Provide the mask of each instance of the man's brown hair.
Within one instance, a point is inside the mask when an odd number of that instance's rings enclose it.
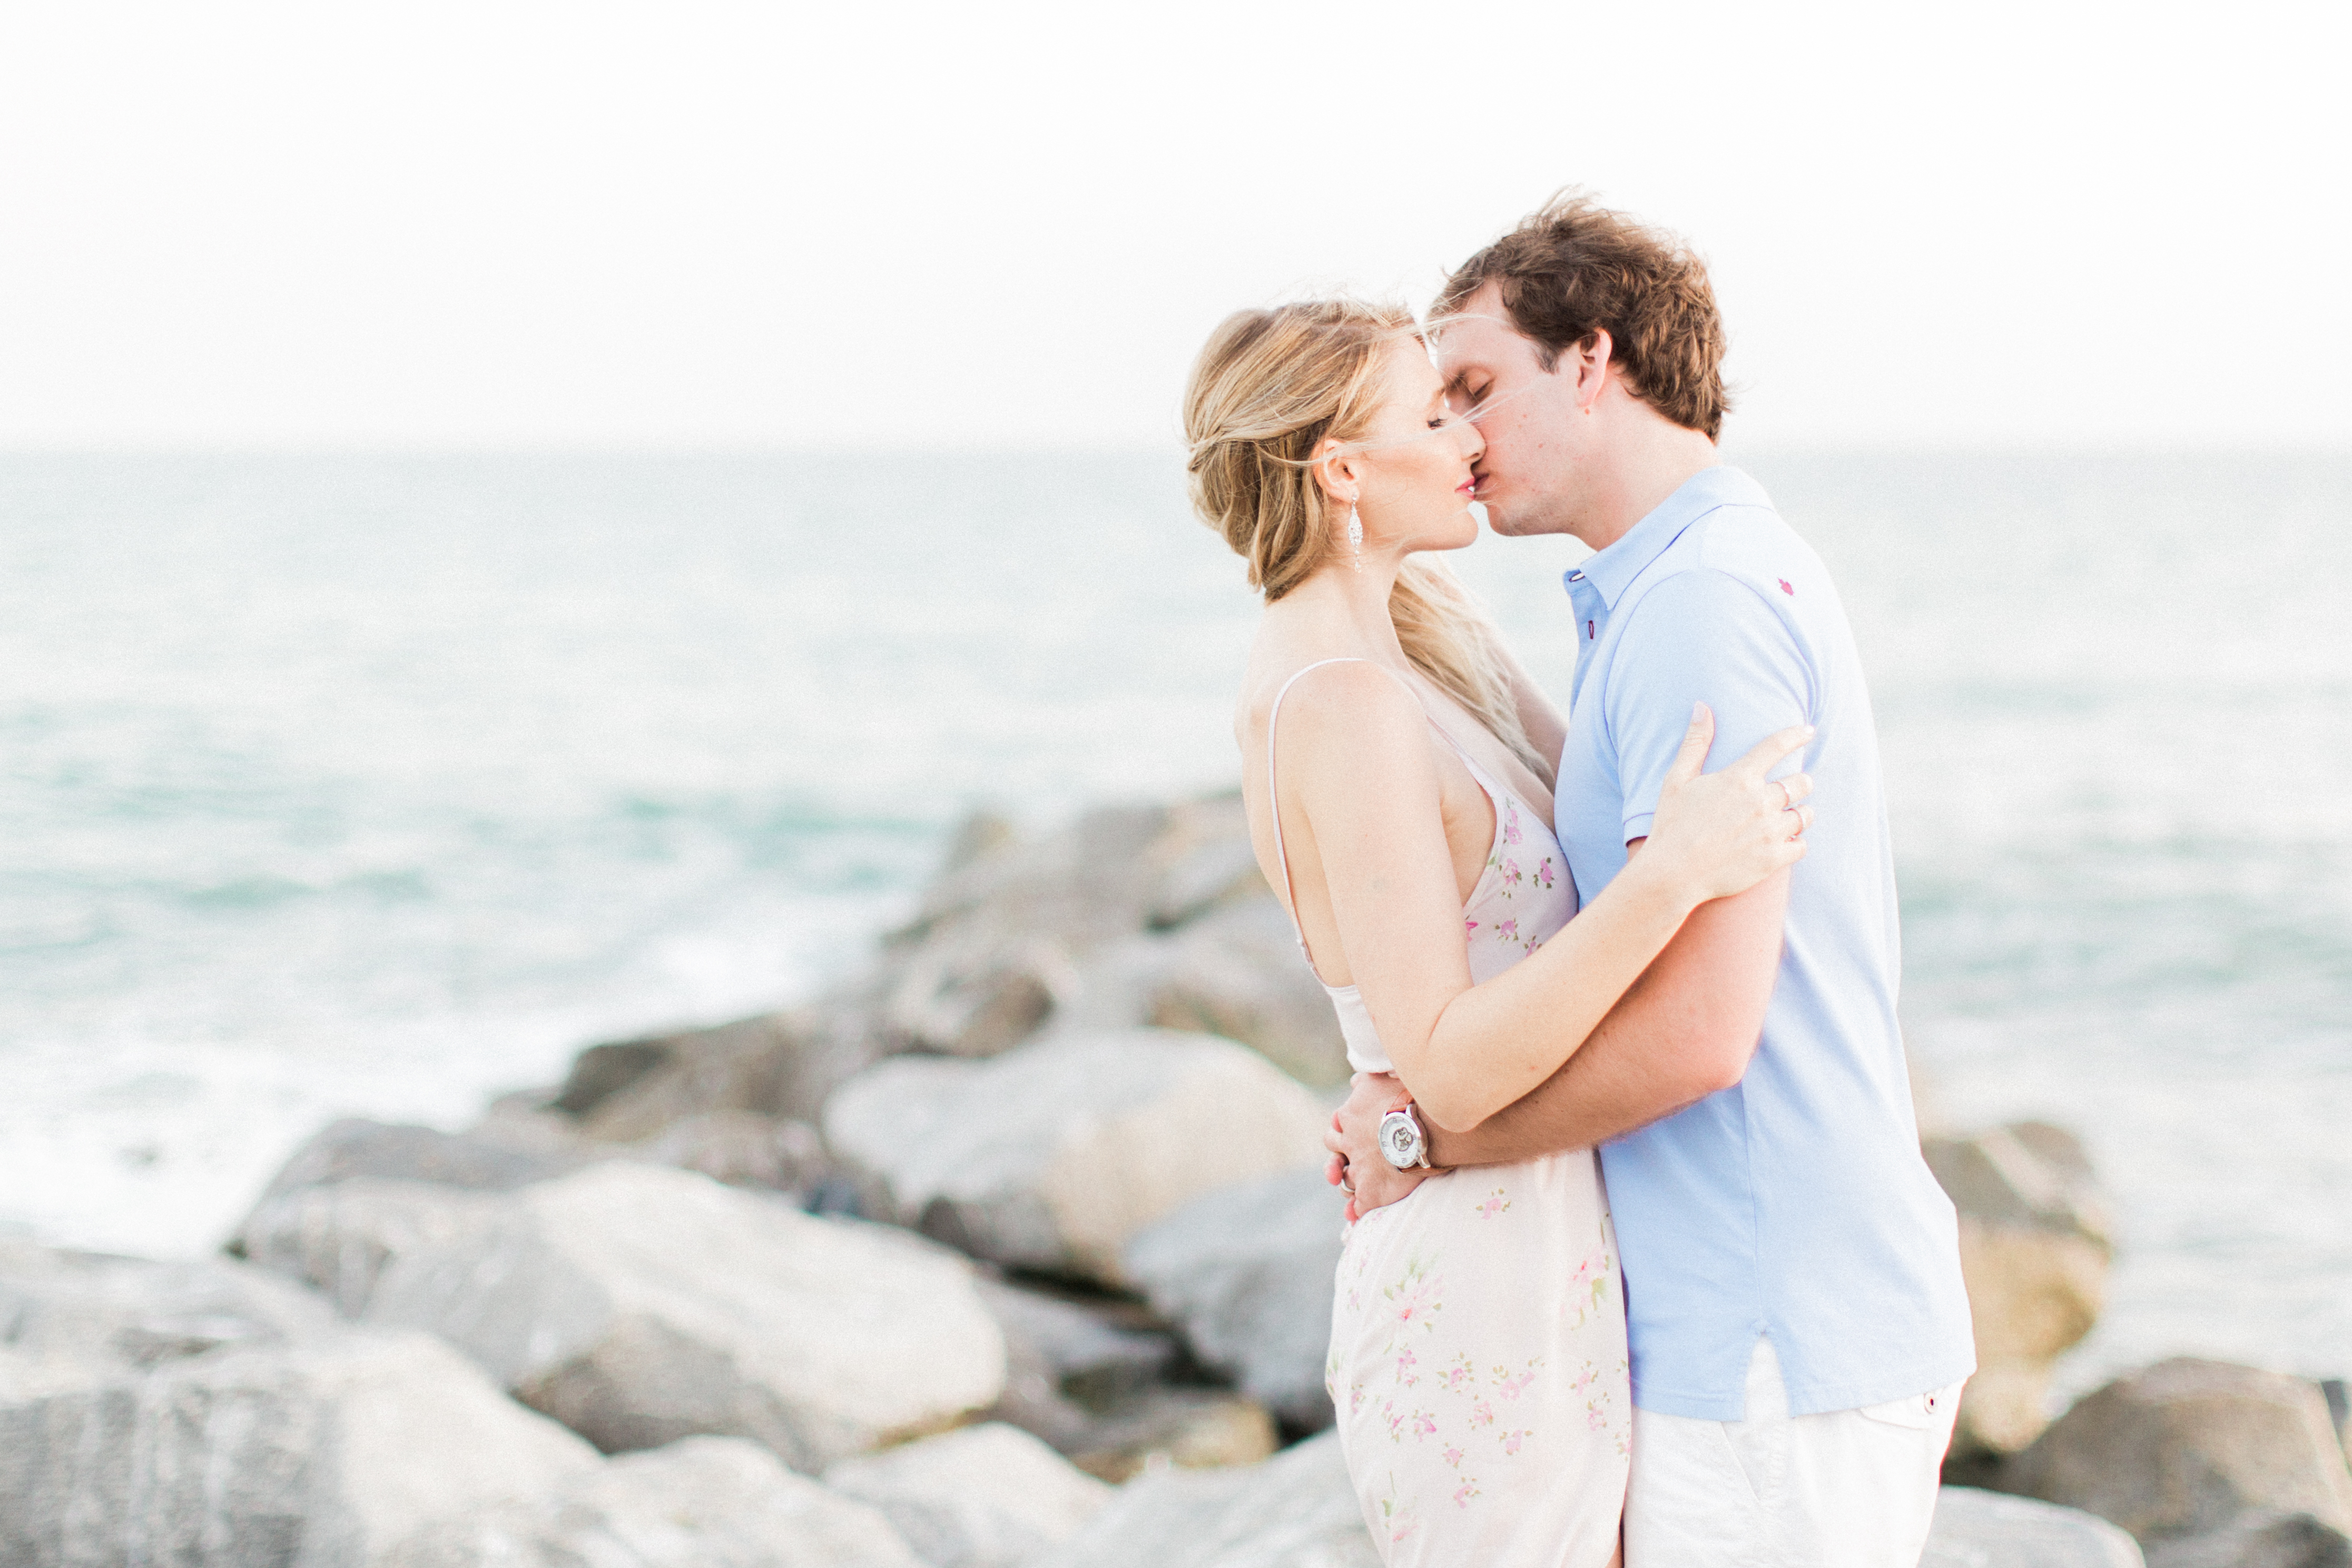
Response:
[[[1565,190],[1453,273],[1433,310],[1438,327],[1489,281],[1496,284],[1512,326],[1537,344],[1542,368],[1551,372],[1561,351],[1586,344],[1597,329],[1609,332],[1613,361],[1633,392],[1667,419],[1717,440],[1730,402],[1720,372],[1727,339],[1704,263],[1677,239],[1600,205],[1580,191]]]

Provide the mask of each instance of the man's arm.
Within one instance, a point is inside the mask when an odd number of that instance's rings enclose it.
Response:
[[[1789,885],[1785,870],[1742,895],[1701,905],[1559,1071],[1513,1103],[1464,1134],[1431,1130],[1433,1163],[1492,1164],[1597,1144],[1654,1122],[1739,1081],[1760,1039],[1765,1011],[1777,976]],[[1717,765],[1759,736],[1813,716],[1811,668],[1776,605],[1752,584],[1711,568],[1669,577],[1630,611],[1614,671],[1603,690],[1586,698],[1602,702],[1618,763],[1628,855],[1635,853],[1649,831],[1664,773],[1694,700],[1706,700],[1719,717]],[[1391,1183],[1370,1138],[1381,1113],[1404,1096],[1394,1079],[1360,1082],[1326,1142],[1357,1184],[1359,1210],[1378,1207],[1410,1190],[1412,1182]]]
[[[1777,977],[1790,873],[1783,871],[1744,894],[1703,904],[1568,1062],[1538,1088],[1469,1132],[1451,1132],[1424,1123],[1432,1164],[1439,1167],[1504,1164],[1601,1143],[1655,1122],[1739,1081],[1761,1036],[1765,1010]],[[1355,1191],[1355,1215],[1397,1201],[1419,1183],[1424,1173],[1395,1171],[1379,1153],[1375,1135],[1380,1117],[1409,1098],[1396,1078],[1360,1074],[1325,1143],[1335,1156],[1327,1174],[1336,1182],[1343,1161]]]
[[[1783,871],[1744,894],[1702,905],[1575,1055],[1546,1082],[1475,1129],[1458,1134],[1432,1129],[1431,1160],[1444,1166],[1498,1164],[1599,1144],[1651,1124],[1739,1082],[1760,1039],[1766,1009],[1778,975],[1790,873]]]

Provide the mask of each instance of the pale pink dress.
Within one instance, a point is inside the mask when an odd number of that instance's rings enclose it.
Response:
[[[1350,1228],[1338,1271],[1327,1375],[1346,1462],[1376,1544],[1389,1568],[1602,1568],[1616,1548],[1630,1457],[1631,1404],[1624,1312],[1615,1242],[1596,1157],[1587,1149],[1505,1166],[1472,1167],[1426,1179],[1403,1201],[1372,1212]],[[1472,760],[1431,720],[1493,801],[1496,829],[1486,868],[1464,907],[1471,977],[1483,983],[1535,950],[1576,912],[1577,895],[1550,826]],[[1328,987],[1358,1071],[1391,1071],[1357,987]],[[1270,802],[1279,705],[1302,669],[1278,692],[1268,725]],[[1276,809],[1275,842],[1289,894]]]

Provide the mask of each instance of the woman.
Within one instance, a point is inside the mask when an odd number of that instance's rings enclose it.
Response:
[[[1550,770],[1565,726],[1445,572],[1411,556],[1470,545],[1477,430],[1453,410],[1409,314],[1335,299],[1235,315],[1216,330],[1195,365],[1184,404],[1193,504],[1244,559],[1266,603],[1236,715],[1247,804],[1260,863],[1291,911],[1304,954],[1332,997],[1357,1070],[1397,1071],[1427,1121],[1465,1130],[1514,1102],[1559,1070],[1701,902],[1743,892],[1802,854],[1804,779],[1767,783],[1765,770],[1803,743],[1803,730],[1784,731],[1720,774],[1699,776],[1712,720],[1699,708],[1643,850],[1581,914],[1551,823]],[[1433,1179],[1353,1227],[1339,1267],[1328,1375],[1350,1476],[1386,1563],[1601,1568],[1616,1561],[1632,1414],[1615,1249],[1593,1155],[1580,1152]]]

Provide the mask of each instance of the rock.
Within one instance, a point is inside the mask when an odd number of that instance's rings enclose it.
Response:
[[[1338,1033],[1319,988],[1265,961],[1295,951],[1285,925],[1277,934],[1264,915],[1282,916],[1255,862],[1238,791],[1171,806],[1104,808],[1030,842],[1010,839],[1000,823],[969,825],[949,866],[927,893],[917,917],[887,939],[878,979],[883,997],[881,1031],[887,1047],[979,1058],[997,1054],[1045,1030],[1098,1030],[1157,1022],[1216,1029],[1254,1044],[1265,1034],[1279,1061],[1291,1051],[1317,1075],[1328,1075],[1327,1040]],[[1170,944],[1156,938],[1244,908],[1255,912],[1216,943]]]
[[[995,1401],[1004,1386],[1004,1343],[961,1260],[904,1234],[856,1222],[822,1219],[691,1174],[648,1166],[609,1164],[510,1194],[486,1225],[448,1242],[398,1257],[380,1276],[367,1305],[368,1321],[428,1329],[458,1346],[525,1403],[562,1421],[607,1452],[653,1448],[698,1433],[761,1440],[804,1472],[890,1440],[942,1427]]]
[[[1223,907],[1256,901],[1272,902],[1272,891],[1259,865],[1239,791],[1227,796],[1192,804],[1192,817],[1183,824],[1181,846],[1171,845],[1161,852],[1164,867],[1145,914],[1147,927],[1160,932],[1182,926]]]
[[[1292,1076],[1316,1087],[1337,1087],[1351,1076],[1344,1042],[1330,999],[1299,952],[1288,915],[1269,894],[1224,905],[1169,938],[1142,940],[1129,960],[1139,969],[1140,1003],[1135,1022],[1214,1034],[1250,1045]]]
[[[2260,1510],[2242,1514],[2216,1531],[2201,1535],[2161,1541],[2151,1547],[2147,1555],[2148,1568],[2352,1568],[2352,1539],[2307,1514]]]
[[[723,1110],[692,1114],[667,1126],[656,1135],[628,1148],[635,1157],[701,1174],[727,1185],[796,1193],[813,1190],[830,1173],[820,1134],[808,1123],[763,1115],[750,1112]]]
[[[1013,1568],[1070,1536],[1111,1500],[1114,1489],[1082,1472],[1034,1437],[1001,1423],[990,1422],[835,1465],[825,1474],[828,1487],[879,1509],[924,1562],[935,1568]]]
[[[982,1278],[977,1282],[982,1297],[1005,1335],[1008,1352],[1008,1385],[1025,1376],[1035,1376],[1043,1392],[1088,1409],[1102,1411],[1142,1391],[1168,1370],[1178,1354],[1175,1339],[1131,1303],[1100,1297],[1085,1305],[1070,1299]]]
[[[1124,1285],[1120,1251],[1143,1228],[1210,1187],[1320,1163],[1323,1109],[1308,1092],[1244,1048],[1213,1037],[1143,1030],[1050,1038],[987,1062],[898,1057],[843,1086],[827,1104],[823,1127],[832,1152],[874,1187],[877,1212],[1005,1266]]]
[[[1140,930],[1170,852],[1160,846],[1177,820],[1177,811],[1161,806],[1101,807],[1038,841],[1004,846],[949,870],[928,889],[916,918],[887,939],[883,968],[883,1033],[889,1046],[982,1058],[1008,1049],[1037,1031],[1076,993],[1077,956]]]
[[[1275,1450],[1278,1437],[1272,1416],[1254,1401],[1213,1389],[1168,1386],[1160,1379],[1181,1371],[1176,1337],[1141,1304],[1101,1296],[1083,1302],[983,1279],[981,1291],[1007,1335],[1009,1370],[1006,1391],[990,1416],[1031,1434],[1073,1459],[1086,1473],[1120,1481],[1155,1462],[1205,1468],[1253,1463]]]
[[[1974,1321],[1979,1367],[1963,1396],[1953,1447],[1956,1460],[2016,1452],[2032,1440],[2047,1423],[2043,1412],[2051,1364],[2089,1331],[2102,1307],[2111,1248],[2104,1201],[2085,1154],[2071,1134],[2047,1124],[2027,1122],[1966,1137],[1930,1137],[1922,1145],[1929,1165],[1958,1210],[1962,1265]]]
[[[262,1268],[317,1288],[347,1317],[362,1316],[382,1270],[396,1257],[460,1239],[487,1225],[499,1202],[499,1195],[407,1181],[357,1178],[325,1186],[302,1186],[264,1201],[246,1218],[230,1249]]]
[[[1155,1311],[1179,1325],[1201,1364],[1234,1379],[1242,1390],[1268,1407],[1292,1430],[1316,1431],[1331,1424],[1334,1413],[1323,1382],[1330,1335],[1334,1280],[1340,1254],[1345,1200],[1316,1167],[1300,1169],[1204,1194],[1159,1222],[1129,1244],[1123,1270],[1142,1288]]]
[[[296,1150],[257,1199],[257,1209],[292,1191],[363,1177],[427,1183],[472,1190],[504,1191],[580,1169],[593,1157],[581,1152],[538,1147],[481,1133],[453,1134],[425,1126],[384,1124],[353,1117],[331,1124]]]
[[[1070,1453],[1074,1465],[1089,1474],[1114,1483],[1156,1469],[1223,1469],[1255,1464],[1276,1451],[1279,1438],[1272,1414],[1247,1397],[1213,1391],[1161,1387],[1124,1403],[1087,1428],[1082,1445]]]
[[[697,1437],[612,1461],[567,1482],[543,1501],[482,1511],[414,1537],[385,1559],[382,1568],[581,1568],[585,1565],[638,1568],[928,1568],[878,1511],[784,1469],[764,1448],[738,1438]]]
[[[711,1113],[739,1112],[813,1123],[832,1089],[873,1061],[874,1048],[853,1007],[846,1003],[766,1015],[707,1029],[591,1047],[580,1053],[552,1108],[576,1118],[586,1135],[610,1143],[636,1143],[655,1137],[677,1124]]]
[[[1028,1568],[1377,1568],[1381,1559],[1367,1531],[1334,1435],[1325,1434],[1249,1468],[1217,1472],[1158,1474],[1125,1488],[1115,1503],[1062,1545],[1036,1559]]]
[[[600,1463],[586,1443],[509,1401],[459,1355],[425,1335],[365,1331],[339,1323],[320,1301],[258,1270],[219,1260],[163,1265],[7,1248],[0,1254],[0,1563],[102,1568],[152,1563],[301,1564],[303,1568],[372,1568],[400,1541],[436,1521],[545,1491]]]
[[[2080,1401],[2011,1463],[2016,1490],[2045,1500],[2086,1509],[2128,1530],[2145,1547],[2168,1538],[2209,1534],[2249,1509],[2308,1514],[2335,1531],[2352,1527],[2352,1472],[2328,1423],[2325,1401],[2315,1385],[2283,1375],[2194,1358],[2174,1358],[2111,1383]]]
[[[1003,813],[983,809],[970,813],[951,836],[940,874],[953,873],[981,860],[1013,849],[1021,840],[1017,823]]]
[[[2144,1568],[2140,1550],[2129,1534],[2111,1523],[2082,1511],[1990,1491],[1947,1486],[1940,1491],[1932,1532],[1917,1568]]]

